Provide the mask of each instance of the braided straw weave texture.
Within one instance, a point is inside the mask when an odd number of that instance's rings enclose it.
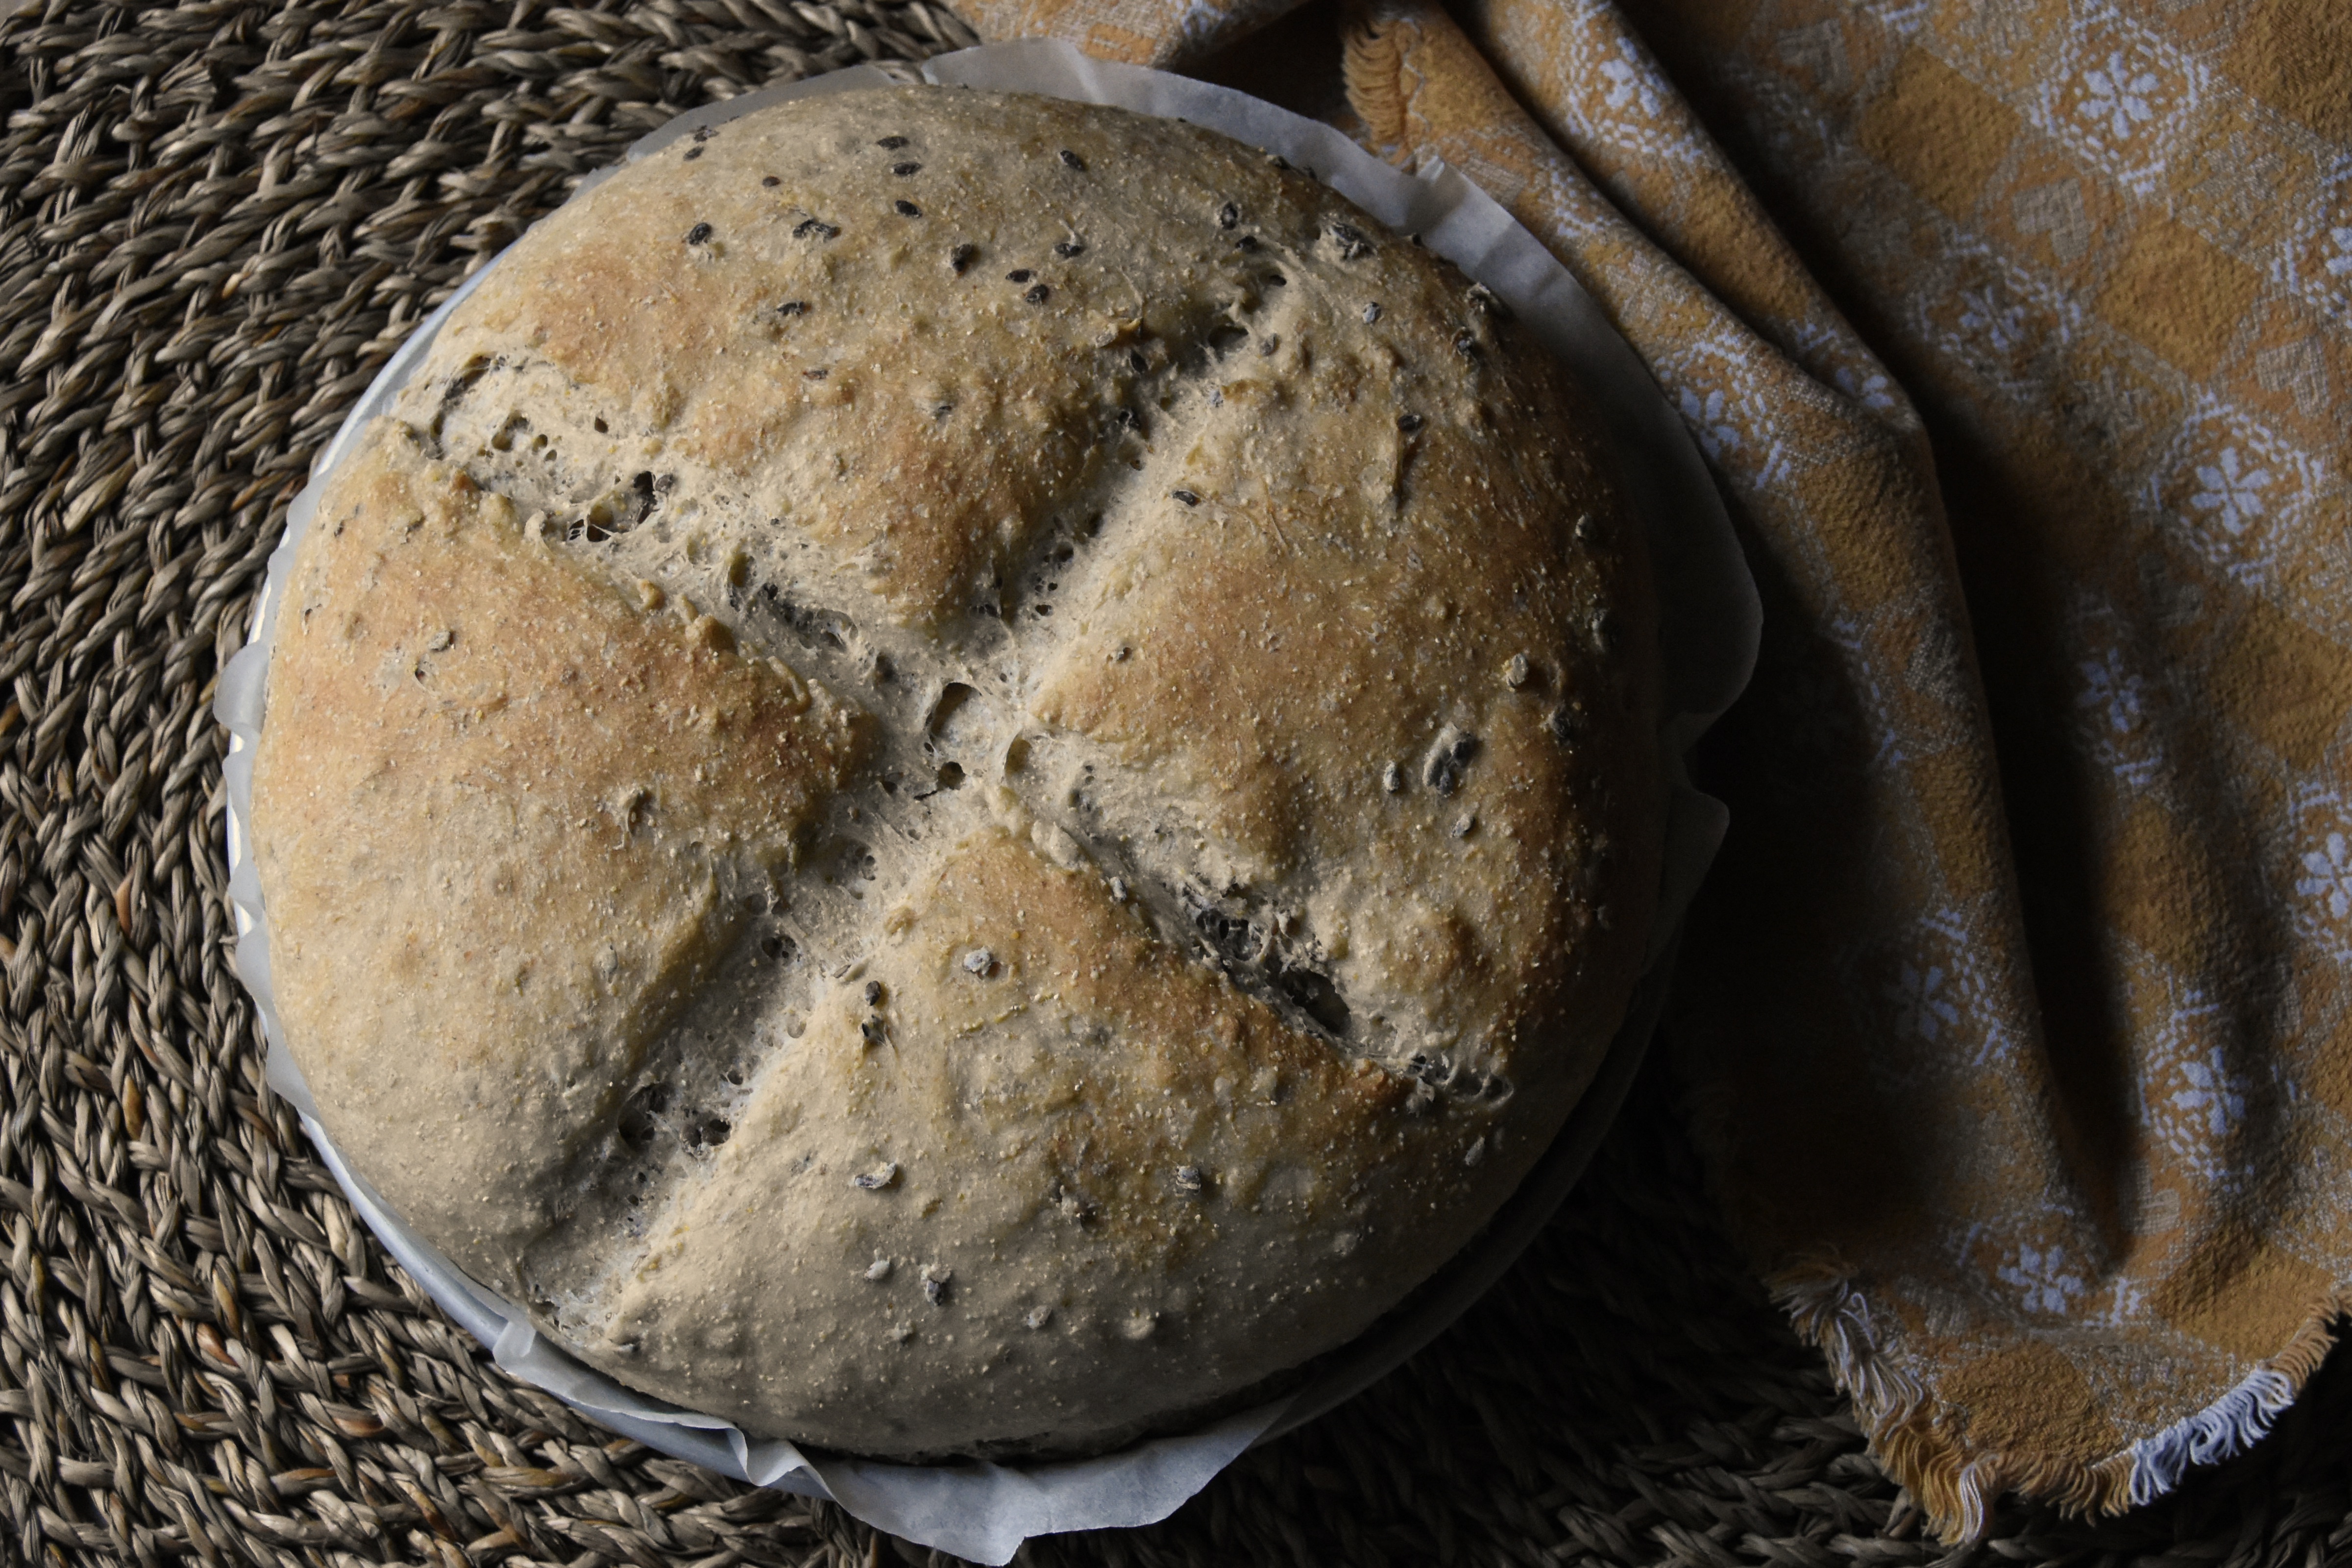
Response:
[[[824,1506],[751,1489],[609,1436],[489,1365],[359,1228],[286,1110],[263,1090],[255,1021],[226,964],[220,735],[208,712],[217,668],[244,637],[265,558],[312,455],[404,333],[467,274],[635,137],[682,110],[761,83],[864,60],[910,60],[971,41],[960,21],[924,0],[672,0],[625,9],[364,1],[275,11],[226,0],[146,9],[57,2],[0,22],[0,1559],[29,1563],[872,1563],[928,1559]],[[2095,1527],[2017,1510],[1949,1560],[1874,1465],[1822,1368],[1764,1302],[1713,1226],[1664,1086],[1653,1076],[1566,1215],[1489,1300],[1420,1358],[1332,1417],[1247,1458],[1157,1529],[1031,1543],[1033,1563],[1909,1564],[1954,1560],[2287,1567],[2352,1556],[2352,1376],[2326,1372],[2268,1443],[2147,1511]]]

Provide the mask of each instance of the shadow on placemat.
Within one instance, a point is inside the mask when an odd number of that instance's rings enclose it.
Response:
[[[28,1563],[866,1563],[930,1556],[877,1538],[835,1510],[746,1489],[607,1436],[490,1367],[366,1238],[261,1079],[253,1021],[226,966],[218,733],[206,708],[219,664],[242,639],[263,562],[312,455],[406,331],[465,275],[637,135],[688,108],[779,78],[961,46],[970,35],[929,0],[688,0],[617,9],[465,4],[268,8],[219,0],[173,6],[37,5],[0,23],[0,1483],[7,1560]],[[1251,1456],[1158,1529],[1036,1543],[1033,1563],[1927,1563],[1946,1557],[1866,1458],[1839,1399],[1715,1234],[1661,1074],[1654,1070],[1568,1213],[1491,1299],[1401,1373],[1307,1431]],[[2352,1379],[2339,1360],[2268,1442],[2144,1514],[2095,1528],[2012,1512],[1977,1555],[2000,1561],[2289,1564],[2346,1553]]]

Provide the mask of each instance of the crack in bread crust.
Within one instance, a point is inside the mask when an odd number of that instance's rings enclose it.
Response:
[[[534,229],[450,322],[393,414],[335,475],[297,567],[305,609],[275,651],[255,811],[288,1030],[331,1132],[413,1226],[614,1376],[762,1432],[881,1455],[1086,1451],[1228,1395],[1346,1340],[1432,1271],[1507,1194],[1571,1106],[1621,1017],[1649,923],[1659,817],[1646,568],[1565,374],[1464,279],[1305,178],[1208,132],[1068,104],[913,88],[772,110],[637,163]],[[334,905],[341,879],[432,864],[400,918],[428,963],[397,1016],[423,1051],[384,1037],[386,973]],[[505,697],[457,742],[415,715],[438,605],[531,646],[467,650]],[[503,979],[520,955],[577,975],[578,1005],[535,1015]],[[631,770],[565,728],[663,742]],[[466,789],[465,749],[544,753]],[[667,689],[614,695],[594,678],[635,661]]]

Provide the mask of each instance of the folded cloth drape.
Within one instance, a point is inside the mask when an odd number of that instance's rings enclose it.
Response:
[[[1880,1458],[1952,1537],[1975,1533],[2004,1488],[2107,1511],[2145,1500],[2261,1436],[2317,1364],[2352,1294],[2352,12],[2329,0],[2121,6],[2100,0],[1375,0],[1334,19],[1352,132],[1401,163],[1441,159],[1479,181],[1557,253],[1618,322],[1690,426],[1738,522],[1767,605],[1762,664],[1708,758],[1706,784],[1733,804],[1733,832],[1688,931],[1671,1031],[1730,1226],[1853,1396]],[[1283,0],[967,0],[984,37],[1063,36],[1100,55],[1184,68],[1289,9]]]

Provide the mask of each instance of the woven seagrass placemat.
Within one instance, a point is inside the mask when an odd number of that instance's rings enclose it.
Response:
[[[284,1109],[262,1090],[259,1039],[226,962],[220,757],[208,700],[308,460],[403,335],[466,274],[640,132],[711,98],[860,59],[915,59],[970,37],[929,0],[676,0],[624,9],[370,1],[277,10],[225,0],[149,9],[57,1],[0,23],[0,1476],[6,1558],[24,1563],[857,1563],[926,1560],[826,1508],[744,1488],[607,1436],[488,1365],[361,1232]],[[1715,1234],[1662,1077],[1653,1072],[1570,1210],[1487,1301],[1402,1372],[1297,1436],[1250,1455],[1162,1527],[1032,1544],[1034,1563],[1911,1564],[1948,1560],[1866,1458],[1842,1403]],[[2352,1376],[2331,1367],[2269,1442],[2148,1511],[2097,1527],[2016,1510],[1961,1561],[2314,1565],[2352,1552]]]

